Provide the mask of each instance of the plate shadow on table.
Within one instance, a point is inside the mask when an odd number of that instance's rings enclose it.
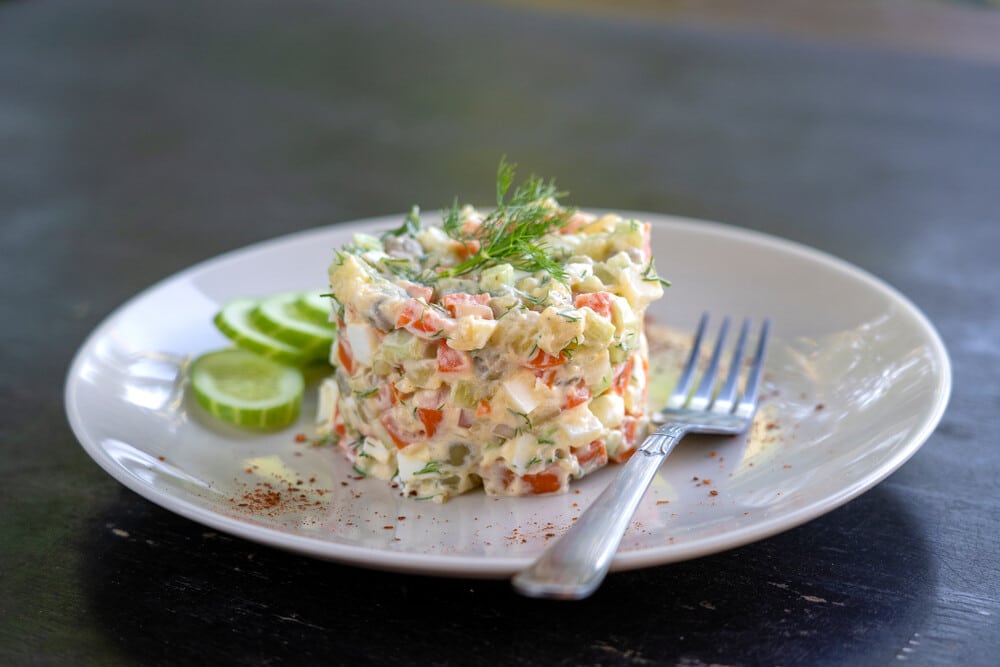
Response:
[[[91,532],[79,572],[91,612],[109,639],[143,664],[543,665],[564,664],[884,664],[895,655],[871,655],[876,646],[904,646],[928,612],[936,581],[918,521],[885,484],[818,520],[756,544],[693,561],[612,575],[592,598],[577,602],[539,601],[517,597],[506,580],[484,581],[411,576],[373,571],[310,559],[220,534],[162,509],[123,489]]]

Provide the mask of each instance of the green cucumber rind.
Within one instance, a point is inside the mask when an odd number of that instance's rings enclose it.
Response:
[[[206,353],[195,360],[191,368],[191,386],[197,402],[209,413],[219,419],[238,426],[257,429],[272,430],[284,428],[295,422],[301,413],[301,408],[305,387],[304,379],[300,370],[260,356],[248,350],[237,348]],[[292,391],[280,394],[272,400],[248,401],[232,396],[223,396],[218,389],[216,379],[210,366],[219,355],[239,355],[246,363],[260,365],[262,361],[273,365],[274,372],[281,374],[280,382]]]
[[[253,324],[249,315],[257,306],[259,302],[253,299],[241,298],[228,301],[216,314],[212,321],[221,332],[241,347],[273,360],[290,365],[301,366],[317,359],[319,355],[316,351],[307,350],[288,344],[265,333]]]
[[[297,299],[296,303],[304,317],[318,325],[328,327],[335,327],[331,321],[332,309],[332,301],[329,296],[325,296],[319,291],[303,292]]]
[[[270,336],[287,344],[301,349],[314,358],[325,358],[329,356],[329,351],[334,338],[334,328],[331,324],[321,325],[316,323],[302,313],[298,304],[300,293],[283,293],[268,297],[260,301],[257,306],[250,314],[250,321],[257,329]]]

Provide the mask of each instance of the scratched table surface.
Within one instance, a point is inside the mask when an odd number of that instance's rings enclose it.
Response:
[[[738,3],[618,3],[358,2],[74,3],[0,2],[0,664],[666,665],[995,665],[1000,643],[1000,104],[1000,11],[984,3],[854,2],[811,4],[788,0],[752,12]],[[940,426],[912,459],[873,490],[817,520],[760,542],[697,560],[612,575],[594,597],[575,604],[516,597],[506,583],[386,574],[301,557],[208,530],[127,491],[87,457],[68,427],[61,391],[71,357],[99,321],[136,292],[200,260],[290,231],[404,210],[414,201],[449,201],[457,192],[488,201],[490,176],[501,153],[533,172],[553,176],[577,201],[715,220],[792,239],[844,258],[897,287],[933,320],[951,353],[955,391]]]

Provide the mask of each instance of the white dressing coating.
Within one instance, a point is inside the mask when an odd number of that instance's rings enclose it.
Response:
[[[338,335],[330,356],[336,372],[321,384],[318,421],[362,474],[395,481],[405,495],[438,501],[481,486],[488,494],[511,495],[567,492],[572,480],[614,461],[624,461],[641,440],[648,424],[646,409],[648,356],[643,329],[644,311],[663,291],[649,255],[649,224],[608,214],[600,217],[576,212],[563,229],[553,229],[539,240],[566,272],[560,276],[493,262],[456,277],[441,273],[479,251],[434,226],[356,238],[354,245],[338,251],[329,271]],[[473,230],[484,216],[466,207],[464,226]]]

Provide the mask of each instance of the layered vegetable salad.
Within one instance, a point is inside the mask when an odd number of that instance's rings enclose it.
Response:
[[[415,208],[399,228],[374,236],[356,234],[352,245],[338,250],[328,272],[337,335],[330,354],[335,373],[321,384],[319,408],[323,426],[361,474],[392,481],[408,496],[440,501],[482,486],[487,494],[512,496],[566,492],[572,481],[608,464],[628,459],[646,432],[648,355],[642,321],[646,307],[664,293],[650,253],[650,224],[612,214],[596,215],[561,207],[553,186],[534,178],[515,189],[512,168],[502,164],[498,179],[496,207],[486,212],[457,204],[443,212],[441,225],[425,225]]]

